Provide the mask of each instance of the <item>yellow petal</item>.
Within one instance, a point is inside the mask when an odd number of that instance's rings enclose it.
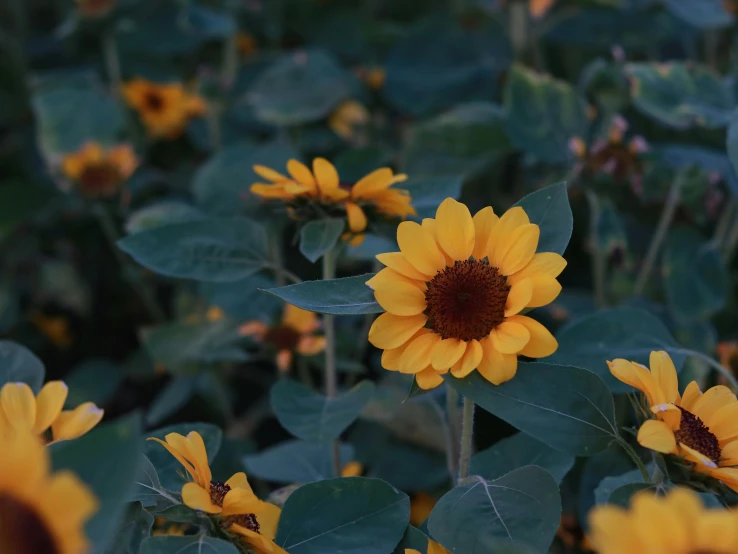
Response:
[[[630,516],[622,508],[611,505],[601,505],[595,507],[589,514],[588,518],[590,526],[590,538],[592,545],[595,550],[604,554],[647,554],[642,548],[641,537],[631,532],[626,532],[631,530]]]
[[[415,222],[406,221],[399,224],[397,231],[397,240],[402,253],[407,261],[411,263],[414,268],[428,277],[432,277],[440,270],[446,267],[446,258],[439,248],[431,233]]]
[[[443,383],[443,379],[442,374],[436,371],[432,367],[428,367],[415,375],[416,382],[419,387],[424,390],[430,390],[438,386]]]
[[[640,445],[646,448],[659,452],[667,454],[673,454],[677,452],[676,447],[676,440],[673,432],[665,422],[657,420],[646,420],[638,431],[637,440]]]
[[[530,223],[529,219],[522,207],[513,207],[503,214],[497,223],[493,228],[488,245],[488,257],[490,261],[497,260],[497,254],[500,247],[509,244],[509,236],[516,228]]]
[[[80,437],[88,432],[100,422],[103,416],[104,411],[91,402],[87,402],[80,405],[73,410],[66,411],[62,411],[52,425],[52,435],[54,441],[65,440],[69,440]]]
[[[483,353],[482,345],[476,340],[471,340],[468,343],[464,354],[460,361],[451,371],[454,376],[458,378],[463,378],[476,369],[482,359]]]
[[[692,413],[698,417],[709,427],[711,422],[712,415],[721,408],[736,402],[736,395],[728,388],[721,385],[710,387],[699,399],[697,399],[692,407]]]
[[[414,333],[424,326],[427,321],[427,317],[421,314],[414,316],[407,317],[394,315],[389,313],[383,313],[375,320],[370,329],[368,338],[370,343],[376,347],[382,349],[389,349],[396,348],[404,343],[414,335]]]
[[[524,268],[507,278],[511,281],[532,277],[539,277],[546,276],[554,278],[558,277],[562,272],[567,264],[566,260],[560,255],[555,253],[545,252],[535,254],[529,263]]]
[[[488,245],[491,234],[494,227],[500,218],[494,213],[492,208],[488,206],[479,211],[474,215],[473,219],[475,230],[475,241],[474,248],[471,255],[478,260],[488,256]]]
[[[45,384],[39,393],[36,399],[36,415],[35,424],[32,431],[36,434],[40,434],[47,430],[62,411],[68,394],[68,387],[63,381],[52,381]]]
[[[705,470],[705,472],[724,483],[734,491],[738,493],[738,468],[730,468],[726,467],[724,468],[709,468]]]
[[[273,182],[281,182],[290,181],[287,177],[272,169],[268,167],[261,165],[254,165],[253,170],[256,174],[263,178]]]
[[[72,471],[65,470],[54,473],[43,493],[42,511],[46,513],[47,517],[53,518],[56,529],[68,529],[81,526],[93,515],[99,510],[99,502],[92,492]]]
[[[702,393],[700,390],[699,386],[695,381],[691,381],[687,386],[682,397],[680,405],[685,409],[692,412],[695,402],[701,397]]]
[[[688,525],[692,522],[684,522],[677,511],[670,509],[672,504],[666,504],[664,500],[652,494],[636,494],[631,501],[631,511],[634,530],[644,541],[644,552],[659,552],[670,553],[682,551],[691,538],[688,528],[684,524]]]
[[[312,356],[324,351],[325,350],[326,340],[324,336],[303,335],[300,339],[297,346],[297,352],[306,356]]]
[[[653,376],[646,368],[639,364],[622,359],[618,359],[611,361],[607,361],[608,366],[612,375],[619,380],[645,393],[651,406],[664,403],[661,397],[660,389]]]
[[[305,310],[291,304],[287,303],[282,321],[283,325],[287,326],[301,333],[307,333],[315,331],[321,326],[315,313]]]
[[[495,385],[499,385],[513,378],[517,371],[517,354],[503,354],[495,350],[490,337],[479,341],[483,349],[483,356],[477,368],[477,370],[486,380]]]
[[[422,228],[430,235],[444,259],[444,267],[454,265],[455,261],[442,249],[438,240],[438,229],[437,220],[430,218],[424,218],[421,223]]]
[[[281,509],[273,504],[267,502],[261,501],[254,512],[260,525],[260,533],[268,539],[273,540],[276,536],[278,525],[281,515]]]
[[[364,466],[360,462],[354,461],[350,461],[342,468],[341,473],[341,477],[354,477],[361,476],[364,471]]]
[[[413,285],[401,282],[397,282],[389,286],[385,286],[376,290],[374,294],[377,302],[388,312],[396,315],[405,316],[411,316],[420,314],[425,310],[427,306],[424,292],[423,292]]]
[[[367,218],[364,212],[360,206],[352,202],[348,202],[345,204],[348,220],[349,227],[352,233],[359,233],[364,231],[367,226]]]
[[[452,367],[455,363],[459,361],[466,351],[466,342],[456,338],[442,339],[435,345],[431,354],[431,365],[436,370],[447,370]]]
[[[393,178],[393,171],[389,168],[380,168],[365,176],[355,183],[351,190],[351,196],[355,199],[368,198],[374,193],[385,189],[395,182]]]
[[[531,298],[526,307],[534,308],[544,306],[554,301],[558,296],[562,290],[562,286],[555,278],[547,276],[540,276],[522,280],[530,280],[532,283],[532,293]]]
[[[428,276],[427,276],[416,269],[406,258],[401,252],[394,252],[376,255],[376,259],[384,265],[410,279],[423,281],[424,282],[428,280]]]
[[[677,371],[669,355],[664,351],[654,351],[650,353],[649,364],[651,373],[660,387],[664,395],[664,401],[667,403],[674,403],[679,396]]]
[[[427,550],[427,554],[450,554],[448,551],[435,541],[429,539]]]
[[[503,275],[510,275],[522,269],[530,262],[534,255],[538,244],[540,233],[540,229],[535,223],[521,226],[514,230],[504,242],[499,242],[495,252],[494,265],[498,267]]]
[[[374,290],[378,290],[382,288],[389,288],[393,287],[398,283],[404,283],[414,286],[424,292],[428,289],[424,281],[418,281],[409,278],[391,268],[387,267],[380,271],[365,283],[368,286]]]
[[[398,365],[398,369],[401,373],[412,374],[418,373],[426,368],[430,365],[431,353],[434,347],[442,339],[435,333],[431,332],[422,335],[414,339],[407,347],[400,357]]]
[[[521,311],[530,303],[533,292],[533,279],[525,279],[512,286],[508,294],[504,314],[505,318],[517,314]]]
[[[292,198],[293,195],[285,191],[283,187],[275,185],[268,185],[261,183],[256,183],[251,185],[250,190],[251,193],[260,197],[270,199],[274,198],[279,199],[287,199]]]
[[[234,474],[231,478],[227,480],[225,484],[229,486],[232,489],[243,489],[248,491],[252,491],[252,490],[248,482],[247,475],[243,472],[239,472]]]
[[[307,186],[312,190],[317,190],[317,184],[309,168],[299,161],[291,158],[287,163],[287,169],[290,175],[299,183]]]
[[[706,472],[712,469],[716,469],[718,467],[716,463],[708,457],[700,452],[680,442],[678,445],[678,454],[682,455],[686,460],[695,464],[694,467],[696,471],[701,471]]]
[[[315,158],[313,161],[313,172],[317,181],[320,192],[325,194],[332,190],[339,188],[339,176],[334,166],[324,158]]]
[[[155,437],[149,437],[147,440],[156,442],[162,445],[185,469],[193,479],[197,479],[197,473],[193,465],[186,459],[183,451],[181,451],[176,447],[168,442]],[[174,433],[170,433],[167,437],[174,435]],[[184,439],[180,434],[179,436]]]
[[[224,516],[242,514],[254,513],[262,501],[256,497],[252,491],[247,489],[240,488],[228,491],[223,499],[222,514]]]
[[[526,345],[519,351],[519,354],[533,358],[542,358],[550,355],[557,350],[558,344],[556,340],[547,328],[537,321],[527,316],[516,315],[508,318],[508,321],[521,324],[527,329],[530,338]]]
[[[438,242],[447,255],[454,260],[467,260],[471,255],[475,245],[475,226],[468,208],[463,204],[451,198],[446,198],[439,206],[436,213],[436,225]]]
[[[11,382],[4,385],[0,391],[0,404],[5,415],[10,424],[18,431],[31,430],[35,424],[36,414],[36,401],[32,390],[26,383],[18,382]]]
[[[506,354],[516,354],[527,344],[530,339],[530,333],[526,327],[520,323],[507,320],[497,326],[490,334],[493,346],[498,352]]]
[[[738,551],[738,522],[734,511],[728,510],[710,510],[699,518],[695,537],[693,539],[695,549],[692,551],[698,553],[732,553]],[[721,479],[717,475],[713,474],[716,478]]]
[[[725,466],[734,466],[738,465],[738,441],[733,441],[724,446],[721,447],[721,454],[720,465]]]
[[[200,477],[202,487],[210,483],[212,476],[209,464],[206,448],[203,440],[200,434],[196,431],[192,431],[186,436],[189,456],[188,457],[193,463],[195,468],[198,472]]]
[[[212,502],[210,492],[204,489],[194,482],[189,482],[184,485],[181,492],[183,503],[190,508],[212,514],[216,514],[221,512],[221,508]]]

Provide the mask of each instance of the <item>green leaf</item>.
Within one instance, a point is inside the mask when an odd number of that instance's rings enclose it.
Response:
[[[305,310],[321,313],[339,315],[350,315],[379,313],[384,311],[375,300],[373,290],[365,284],[375,274],[366,274],[358,276],[327,280],[309,281],[289,286],[267,289],[265,291],[278,297],[289,303]]]
[[[400,188],[407,190],[410,194],[413,206],[416,210],[418,219],[429,217],[434,218],[439,204],[445,199],[450,197],[455,199],[460,196],[463,179],[462,175],[445,175],[447,176],[410,178],[401,184]]]
[[[509,423],[525,433],[558,450],[580,456],[588,456],[606,448],[617,434],[612,395],[602,380],[591,372],[574,367],[552,365],[545,363],[520,363],[515,378],[499,386],[492,385],[475,372],[462,379],[446,376],[447,382],[463,396],[470,399],[486,410]]]
[[[586,531],[587,525],[587,518],[590,510],[596,505],[594,491],[604,478],[610,476],[616,476],[633,469],[633,461],[624,452],[620,445],[613,443],[607,449],[584,460],[582,465],[581,474],[575,482],[578,490],[577,501],[577,517]]]
[[[510,138],[515,147],[546,163],[568,163],[574,158],[569,148],[569,142],[572,137],[584,137],[587,129],[586,103],[568,83],[556,80],[547,75],[541,75],[516,64],[509,73],[504,95],[504,103],[508,114],[507,127]]]
[[[514,205],[522,207],[532,223],[539,225],[540,229],[540,238],[536,252],[552,252],[563,254],[570,240],[573,228],[573,216],[569,202],[566,182],[561,182],[544,188],[529,194]]]
[[[166,276],[208,281],[225,282],[244,278],[257,272],[264,267],[268,258],[266,232],[260,224],[244,218],[234,219],[212,218],[160,227],[128,236],[118,241],[118,246],[145,267]]]
[[[151,529],[154,522],[154,517],[145,510],[139,502],[128,504],[128,508],[125,513],[118,528],[110,542],[110,546],[103,552],[106,554],[138,554],[143,540],[150,535]]]
[[[343,100],[350,96],[349,76],[330,53],[317,49],[309,49],[303,51],[286,53],[258,76],[256,80],[246,94],[245,99],[253,109],[257,119],[268,124],[284,126],[305,124],[324,118]]]
[[[141,441],[141,423],[139,414],[133,414],[97,428],[86,435],[72,441],[64,441],[50,446],[53,467],[55,471],[66,469],[73,471],[92,489],[100,504],[99,510],[86,526],[87,535],[94,545],[93,554],[104,552],[112,537],[126,508],[126,501],[133,490],[138,464]]]
[[[208,537],[204,535],[199,535],[195,536],[161,536],[151,537],[144,540],[141,546],[140,554],[239,554],[238,549],[232,544],[224,540]]]
[[[272,387],[270,395],[271,404],[277,418],[282,426],[295,436],[304,440],[315,442],[322,442],[334,440],[358,417],[364,407],[371,399],[374,393],[375,387],[372,381],[362,381],[347,392],[333,398],[326,397],[297,382],[289,380],[282,380]]]
[[[160,511],[155,512],[156,516],[164,519],[170,522],[185,523],[196,525],[200,525],[208,516],[202,512],[199,512],[183,504],[174,504]]]
[[[677,129],[687,129],[694,126],[712,128],[721,128],[728,124],[735,103],[730,91],[726,85],[710,67],[676,62],[668,63],[631,63],[626,65],[625,70],[631,81],[631,92],[634,105],[641,112],[667,126]]]
[[[662,264],[666,296],[670,309],[679,320],[706,320],[724,308],[727,301],[730,281],[728,271],[722,257],[713,242],[703,240],[699,233],[692,228],[682,227],[671,231],[665,245]]]
[[[561,501],[557,481],[545,470],[536,466],[528,466],[516,470],[496,480],[488,481],[482,478],[475,477],[451,490],[440,499],[429,516],[428,528],[432,537],[446,548],[454,552],[468,552],[491,553],[496,552],[491,547],[503,539],[514,544],[521,543],[532,546],[539,552],[547,552],[559,526],[561,514]]]
[[[82,363],[73,370],[65,380],[69,390],[66,404],[66,408],[73,408],[85,402],[93,402],[99,405],[105,404],[114,394],[123,379],[123,375],[119,367],[108,360],[98,359],[93,359]]]
[[[479,475],[488,480],[492,480],[502,476],[520,467],[534,465],[547,469],[559,484],[574,465],[574,456],[556,450],[523,433],[518,433],[512,436],[499,441],[491,447],[474,455],[471,460],[470,474]]]
[[[181,475],[185,473],[184,469],[178,461],[162,446],[154,441],[144,441],[144,453],[155,468],[162,486],[166,491],[175,491],[178,495],[185,482]],[[220,428],[214,425],[205,423],[183,423],[169,426],[153,431],[147,432],[147,437],[154,437],[164,440],[166,435],[170,433],[178,433],[185,436],[189,433],[194,431],[199,433],[202,437],[208,454],[208,460],[212,463],[220,447],[222,432]]]
[[[552,363],[577,366],[593,372],[601,377],[613,392],[622,393],[632,391],[631,387],[614,378],[609,371],[606,361],[621,358],[647,365],[651,351],[665,350],[670,352],[677,369],[681,368],[684,356],[674,350],[677,346],[667,328],[657,317],[642,309],[627,307],[620,307],[591,314],[573,321],[560,330],[556,336],[559,346],[556,352],[546,360]]]
[[[404,535],[402,539],[395,549],[394,554],[405,554],[405,549],[411,549],[419,551],[422,554],[426,554],[429,537],[423,532],[411,525],[408,525]]]
[[[281,516],[276,543],[291,554],[325,554],[331,552],[360,552],[364,554],[384,554],[391,553],[402,537],[408,524],[410,509],[409,497],[381,480],[358,477],[352,477],[320,481],[302,486],[290,495],[285,504]]]
[[[227,283],[200,282],[200,292],[210,304],[220,307],[233,320],[242,322],[256,319],[268,321],[272,319],[278,311],[283,310],[283,304],[280,299],[272,295],[263,293],[262,289],[269,289],[275,286],[274,280],[263,275],[257,274],[244,279]]]
[[[22,382],[27,383],[33,390],[35,394],[39,391],[44,381],[45,375],[45,369],[42,362],[29,350],[23,346],[11,341],[0,341],[0,387],[6,383],[11,382]]]
[[[331,445],[319,444],[297,440],[290,440],[269,448],[257,454],[246,456],[243,461],[249,475],[264,480],[280,484],[305,483],[327,479],[335,478]],[[342,466],[354,459],[354,448],[348,444],[340,444],[340,459]]]
[[[138,464],[138,471],[135,480],[134,488],[128,500],[140,502],[145,507],[154,509],[160,511],[178,502],[174,497],[165,490],[160,483],[156,469],[151,462],[144,454],[140,454]]]
[[[656,485],[641,482],[639,483],[630,483],[619,487],[612,491],[607,502],[607,503],[620,506],[624,508],[629,507],[633,495],[643,491],[649,491],[653,494],[657,494],[658,492]]]
[[[726,137],[726,149],[730,163],[733,169],[733,173],[728,179],[728,183],[734,196],[738,196],[738,181],[735,177],[738,173],[738,112],[733,114],[730,121]]]
[[[724,3],[720,0],[665,0],[665,6],[672,14],[686,23],[700,29],[714,29],[729,26],[733,23],[734,19],[732,15],[727,11]]]
[[[245,210],[255,215],[263,209],[263,204],[249,192],[250,185],[264,180],[253,171],[253,166],[258,164],[273,168],[281,173],[288,160],[300,157],[289,145],[277,142],[264,145],[236,144],[225,147],[198,168],[193,180],[192,191],[198,205],[209,212],[227,215],[241,215]]]
[[[170,200],[165,200],[144,207],[132,213],[126,221],[125,226],[126,233],[132,234],[156,228],[180,223],[200,220],[206,217],[204,213],[189,204],[180,201]]]
[[[345,219],[340,218],[326,218],[309,222],[303,226],[300,232],[300,237],[299,250],[307,259],[314,263],[330,250],[336,245],[346,225]]]
[[[18,184],[14,183],[2,183],[0,187],[0,241],[8,235],[20,224],[24,222],[53,198],[53,191],[46,188],[27,183]]]
[[[639,469],[634,469],[620,475],[614,476],[608,476],[603,479],[596,488],[594,492],[596,504],[605,504],[609,502],[612,494],[618,489],[626,485],[637,484],[644,484],[643,478]],[[653,465],[649,463],[648,469],[651,474],[653,470]]]
[[[192,397],[196,393],[199,377],[198,375],[186,375],[184,376],[175,376],[159,393],[149,407],[146,416],[146,423],[150,426],[155,426],[184,406]]]

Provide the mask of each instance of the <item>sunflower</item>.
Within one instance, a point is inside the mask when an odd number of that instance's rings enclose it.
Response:
[[[123,85],[123,95],[127,103],[138,112],[150,136],[154,138],[175,139],[182,135],[187,124],[191,118],[204,114],[206,110],[206,104],[202,98],[188,92],[181,83],[158,84],[141,78],[137,78]]]
[[[368,66],[366,67],[360,67],[356,73],[359,79],[360,79],[370,88],[374,90],[379,90],[384,86],[386,79],[386,72],[384,68],[380,66]]]
[[[181,492],[183,503],[189,507],[210,514],[219,515],[219,526],[227,532],[238,535],[247,543],[249,548],[260,554],[265,553],[276,554],[287,553],[273,542],[281,512],[278,507],[258,499],[249,485],[246,474],[242,472],[237,473],[224,483],[213,480],[203,439],[199,433],[192,431],[186,437],[176,433],[167,434],[164,441],[154,437],[147,439],[158,442],[181,463],[193,481],[186,483]]]
[[[328,125],[332,131],[345,140],[349,140],[354,138],[356,129],[365,125],[370,121],[370,116],[369,112],[365,106],[356,100],[347,100],[339,105],[331,114],[328,119]]]
[[[427,554],[450,554],[450,552],[433,540],[429,539],[427,549]],[[405,549],[405,554],[421,554],[418,550],[412,549]]]
[[[738,513],[723,509],[706,509],[697,494],[685,488],[674,488],[663,498],[644,491],[633,496],[628,509],[612,505],[599,505],[589,513],[590,539],[594,550],[600,554],[738,554]]]
[[[677,371],[667,352],[659,351],[650,353],[650,371],[640,364],[622,359],[607,362],[611,372],[617,379],[644,392],[654,418],[646,420],[639,429],[637,439],[642,446],[659,452],[683,457],[697,472],[706,474],[721,481],[734,490],[738,492],[738,466],[738,442],[738,399],[727,387],[720,385],[712,387],[703,394],[695,381],[690,382],[681,397],[679,393]]]
[[[301,309],[287,303],[282,320],[279,325],[271,327],[260,321],[256,320],[248,322],[239,328],[239,333],[244,336],[251,336],[260,342],[267,344],[276,351],[276,363],[279,370],[285,373],[290,369],[295,352],[307,356],[318,354],[325,349],[325,336],[314,334],[320,329],[320,323],[316,314]]]
[[[357,461],[350,461],[342,468],[341,473],[341,477],[352,477],[361,476],[364,472],[364,465]]]
[[[410,514],[410,521],[411,525],[418,527],[422,525],[430,515],[438,500],[424,492],[416,493],[411,499]]]
[[[111,196],[118,192],[121,186],[133,173],[138,166],[139,162],[132,147],[126,144],[119,145],[106,150],[100,145],[94,142],[88,142],[77,151],[67,155],[63,158],[61,168],[65,176],[74,183],[78,191],[85,197],[94,198]]]
[[[425,390],[441,385],[442,375],[450,371],[455,377],[464,377],[476,369],[490,383],[499,384],[512,379],[517,372],[517,355],[539,358],[552,354],[558,345],[551,333],[535,320],[519,314],[525,308],[546,305],[556,298],[562,288],[556,279],[566,265],[565,259],[554,253],[536,253],[540,231],[538,225],[531,224],[523,208],[515,206],[499,218],[489,206],[481,210],[473,217],[465,205],[447,197],[438,208],[435,219],[424,219],[422,225],[405,221],[398,226],[397,236],[400,252],[380,254],[376,258],[386,266],[366,283],[374,290],[376,301],[387,311],[375,320],[369,332],[369,342],[383,350],[382,365],[387,369],[415,375],[418,385]]]
[[[289,177],[262,165],[255,165],[253,171],[271,183],[253,183],[250,189],[252,193],[266,199],[278,199],[290,205],[291,211],[298,219],[322,218],[324,214],[345,216],[348,222],[349,236],[359,237],[352,244],[359,243],[370,221],[381,218],[402,218],[417,214],[411,204],[411,197],[406,190],[390,188],[395,184],[406,180],[407,176],[403,174],[394,174],[390,168],[380,168],[367,175],[352,185],[342,185],[337,170],[331,163],[322,158],[315,158],[312,165],[312,171],[305,165],[294,159],[288,161],[287,168]]]
[[[22,432],[31,432],[47,441],[47,431],[51,428],[50,442],[75,439],[87,433],[101,421],[104,411],[91,402],[84,403],[72,410],[62,410],[68,394],[68,388],[63,381],[50,381],[44,385],[36,398],[28,384],[20,382],[6,383],[0,390],[0,430],[10,430]]]
[[[82,554],[89,551],[89,543],[84,532],[84,525],[98,509],[98,502],[88,487],[69,471],[60,471],[52,474],[49,454],[32,433],[0,434],[0,536],[0,552],[16,554]]]

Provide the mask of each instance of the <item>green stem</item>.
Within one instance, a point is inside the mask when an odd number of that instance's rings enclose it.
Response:
[[[651,484],[651,478],[646,467],[635,451],[625,439],[618,437],[617,440],[618,444],[622,447],[626,454],[628,455],[638,468],[641,474],[644,483]]]
[[[730,266],[736,250],[738,246],[738,216],[736,216],[733,221],[725,241],[724,253],[724,257],[726,265]]]
[[[468,477],[471,458],[473,447],[473,429],[474,407],[474,402],[465,397],[463,403],[462,424],[462,428],[460,444],[459,469],[459,483]]]
[[[335,322],[333,315],[325,314],[323,320],[326,343],[325,350],[325,372],[324,379],[325,395],[329,398],[335,397],[337,392],[336,349]],[[322,261],[323,280],[327,280],[335,278],[336,269],[337,247],[335,247],[324,254]],[[334,441],[332,449],[335,475],[340,475],[341,468],[338,442]]]
[[[731,198],[727,205],[724,208],[717,223],[713,239],[713,243],[718,250],[722,250],[724,246],[724,241],[726,240],[735,209],[736,205],[735,199]]]
[[[521,0],[516,0],[509,3],[509,23],[510,35],[517,59],[520,59],[524,52],[528,41],[528,26],[529,16],[527,3]]]
[[[272,263],[270,267],[274,269],[275,273],[276,284],[280,287],[285,286],[286,273],[284,266],[280,242],[281,236],[277,229],[273,229],[273,232],[268,233],[269,250]]]
[[[459,396],[455,389],[447,384],[446,389],[447,416],[446,425],[446,457],[448,470],[453,484],[455,485],[458,473],[459,447],[459,440],[458,425],[459,417],[458,404]]]
[[[122,76],[120,62],[114,33],[110,30],[103,32],[102,45],[106,69],[111,88],[116,98],[119,98],[122,90]]]
[[[710,357],[697,351],[686,349],[669,349],[670,352],[683,354],[689,356],[695,357],[701,360],[717,371],[726,378],[733,388],[734,391],[738,391],[738,381],[732,373],[718,362]]]
[[[601,211],[599,199],[596,194],[586,189],[586,196],[589,202],[591,214],[590,232],[591,260],[592,275],[594,286],[595,302],[597,307],[601,308],[605,307],[607,303],[606,294],[606,258],[605,253],[599,240],[598,230],[600,222]]]

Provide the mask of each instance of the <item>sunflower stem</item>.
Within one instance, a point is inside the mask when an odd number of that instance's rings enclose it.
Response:
[[[644,483],[651,484],[651,477],[646,467],[635,451],[627,441],[621,437],[618,437],[617,440],[618,444],[622,447],[625,452],[631,459],[640,471],[642,478]]]
[[[598,229],[600,224],[601,210],[599,199],[595,193],[586,189],[585,193],[590,206],[591,215],[590,230],[591,266],[596,306],[600,308],[605,308],[607,303],[606,288],[606,257],[605,252],[599,240]]]
[[[336,397],[337,392],[336,349],[335,324],[333,315],[325,314],[323,320],[326,343],[325,350],[325,372],[324,381],[325,393],[328,398]],[[336,261],[338,249],[334,247],[324,254],[322,262],[323,280],[327,280],[335,278],[336,268]],[[340,454],[338,441],[334,441],[332,445],[332,455],[335,475],[339,476],[341,471]]]
[[[120,98],[122,90],[122,77],[120,61],[114,33],[112,30],[103,33],[102,42],[102,46],[107,74],[112,92],[116,98]]]
[[[718,250],[721,250],[725,247],[724,242],[727,238],[728,233],[736,206],[736,202],[734,198],[731,198],[727,205],[723,209],[715,229],[715,232],[713,238],[713,243]]]
[[[459,415],[458,404],[459,396],[455,389],[447,384],[446,389],[447,419],[445,428],[446,440],[446,454],[448,470],[453,484],[455,485],[458,473],[459,448],[459,429],[458,431]]]
[[[654,235],[650,244],[639,273],[637,277],[634,289],[634,295],[638,297],[642,295],[651,272],[658,256],[660,248],[665,239],[670,226],[679,204],[681,196],[681,189],[685,181],[686,173],[681,170],[676,176],[670,188]]]
[[[473,448],[473,434],[474,402],[468,398],[464,396],[462,419],[462,429],[460,445],[459,468],[459,476],[458,481],[461,482],[468,477],[471,457]]]

